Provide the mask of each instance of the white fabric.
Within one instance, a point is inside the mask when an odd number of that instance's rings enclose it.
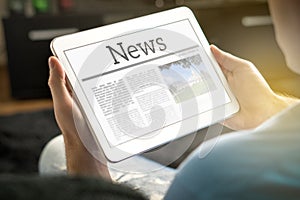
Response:
[[[140,156],[136,156],[119,163],[113,164],[108,165],[111,176],[114,181],[131,186],[132,188],[140,191],[147,196],[152,200],[156,200],[163,199],[164,196],[176,174],[176,170],[163,166],[157,163],[147,159]],[[53,139],[47,144],[42,153],[40,157],[39,164],[39,173],[42,175],[61,175],[66,174],[66,164],[65,149],[62,134]]]

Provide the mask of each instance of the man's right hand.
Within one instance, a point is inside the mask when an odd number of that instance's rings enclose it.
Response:
[[[211,50],[222,70],[232,91],[240,104],[240,110],[232,117],[224,121],[223,125],[235,130],[248,129],[255,128],[269,118],[287,107],[293,103],[300,101],[295,99],[281,96],[274,93],[263,77],[252,63],[248,61],[234,56],[221,50],[215,46],[211,44]]]

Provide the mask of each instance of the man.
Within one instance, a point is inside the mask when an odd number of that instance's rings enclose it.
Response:
[[[269,199],[296,198],[300,196],[300,126],[298,122],[300,117],[300,99],[281,96],[274,93],[252,63],[222,51],[211,45],[211,50],[225,75],[230,87],[240,104],[240,111],[233,117],[225,121],[224,125],[236,130],[253,129],[246,131],[241,131],[221,136],[216,146],[205,158],[200,159],[197,150],[181,165],[164,199],[225,199],[250,198]],[[66,85],[65,74],[59,61],[52,56],[49,60],[50,72],[49,85],[52,93],[56,118],[63,135],[66,153],[67,169],[69,174],[99,176],[110,180],[110,175],[106,164],[94,159],[81,142],[74,122],[72,109],[73,103],[72,95]],[[300,30],[300,1],[296,0],[285,1],[281,0],[270,0],[269,3],[278,42],[284,53],[289,67],[294,71],[300,73],[300,40],[299,36]],[[87,126],[83,124],[80,131],[89,132]],[[82,117],[78,111],[75,117],[80,119]],[[201,146],[205,148],[209,141]]]

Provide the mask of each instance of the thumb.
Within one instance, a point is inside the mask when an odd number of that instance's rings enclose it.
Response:
[[[66,86],[65,73],[62,66],[58,60],[57,58],[52,56],[52,57],[49,58],[49,62],[50,74],[48,82],[54,102],[64,102],[69,101],[71,97],[70,96],[69,92]]]
[[[216,60],[221,67],[227,71],[232,72],[238,68],[244,66],[248,66],[247,61],[243,59],[237,57],[229,53],[225,52],[221,50],[217,47],[215,45],[211,45],[211,50]]]

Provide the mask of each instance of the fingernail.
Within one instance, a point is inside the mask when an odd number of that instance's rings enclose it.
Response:
[[[219,47],[213,44],[212,46],[216,49],[220,50]]]
[[[48,59],[48,64],[51,71],[54,67],[54,64],[51,57]]]

